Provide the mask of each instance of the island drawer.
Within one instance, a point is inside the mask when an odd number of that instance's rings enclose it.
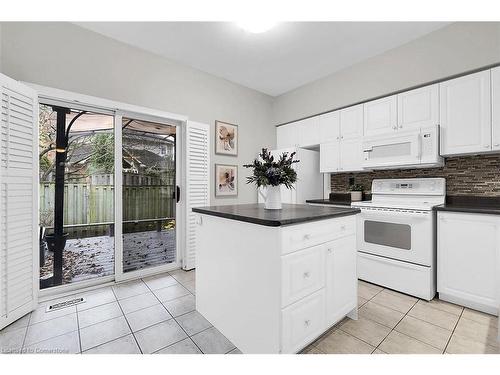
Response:
[[[282,257],[282,308],[324,287],[325,283],[325,250],[324,245],[320,245],[292,253]]]
[[[325,289],[321,290],[289,306],[282,311],[282,353],[295,353],[304,347],[316,338],[320,334],[325,330]]]
[[[356,224],[355,215],[306,223],[302,224],[287,226],[283,227],[281,232],[282,254],[287,254],[292,252],[324,243],[346,236],[354,234],[356,229]]]

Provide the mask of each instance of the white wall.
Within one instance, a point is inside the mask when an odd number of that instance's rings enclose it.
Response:
[[[418,39],[352,66],[341,71],[276,97],[273,106],[273,125],[291,121],[371,98],[473,69],[500,62],[500,22],[493,23],[454,23]]]
[[[145,106],[189,116],[193,120],[210,124],[212,133],[212,187],[214,180],[214,163],[235,164],[239,166],[239,198],[211,198],[212,204],[249,203],[256,202],[257,196],[254,186],[245,184],[245,177],[249,172],[241,166],[251,161],[262,147],[273,147],[275,143],[275,130],[271,125],[272,98],[255,91],[124,44],[69,23],[3,23],[1,37],[1,71],[15,79],[138,105]],[[239,153],[238,158],[213,154],[214,132],[214,123],[216,119],[239,125]]]

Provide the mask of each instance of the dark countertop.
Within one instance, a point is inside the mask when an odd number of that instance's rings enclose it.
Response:
[[[357,214],[361,210],[348,207],[344,208],[295,204],[283,204],[282,210],[266,210],[263,204],[243,204],[241,205],[228,205],[192,208],[193,212],[256,224],[275,227],[308,222],[321,220]]]
[[[329,205],[333,205],[350,206],[352,202],[351,201],[351,197],[350,193],[337,193],[333,192],[329,194],[329,199],[316,199],[306,200],[306,203],[319,204]],[[363,201],[367,200],[371,200],[371,193],[363,193]]]
[[[306,203],[320,204],[329,205],[339,205],[348,207],[351,205],[351,201],[329,200],[331,199],[313,199],[311,200],[306,200]]]
[[[438,211],[461,212],[470,213],[489,214],[500,215],[500,197],[491,197],[469,196],[447,196],[445,204],[434,207],[434,210]]]

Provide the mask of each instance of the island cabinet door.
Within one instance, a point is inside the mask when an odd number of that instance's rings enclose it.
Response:
[[[356,243],[355,236],[351,235],[334,241],[329,242],[325,245],[326,257],[326,321],[328,326],[335,324],[357,306],[357,285],[356,250]]]

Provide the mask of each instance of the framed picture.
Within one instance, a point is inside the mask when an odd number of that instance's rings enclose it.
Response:
[[[238,192],[238,167],[235,165],[229,165],[215,164],[215,196],[218,197],[233,196],[231,197],[237,196]]]
[[[238,152],[238,126],[233,124],[228,123],[219,121],[215,121],[215,153],[223,155],[237,156]]]

